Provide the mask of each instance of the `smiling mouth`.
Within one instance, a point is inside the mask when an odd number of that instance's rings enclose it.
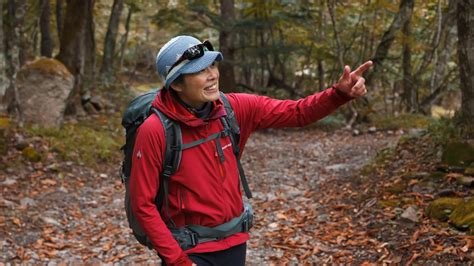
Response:
[[[209,92],[213,92],[217,90],[217,83],[216,83],[212,85],[204,88],[204,90]]]

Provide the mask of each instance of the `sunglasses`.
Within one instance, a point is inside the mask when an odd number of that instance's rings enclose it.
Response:
[[[169,73],[170,73],[172,69],[181,63],[185,60],[193,60],[199,58],[203,56],[205,51],[214,51],[212,44],[208,41],[207,40],[202,43],[191,47],[184,51],[184,52],[178,59],[171,67],[168,72]]]

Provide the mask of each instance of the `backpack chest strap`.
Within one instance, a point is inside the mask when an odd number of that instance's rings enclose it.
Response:
[[[217,133],[215,133],[205,138],[194,141],[190,143],[182,144],[181,146],[181,150],[183,150],[191,148],[212,140],[216,139],[216,149],[220,159],[220,160],[222,164],[225,160],[221,143],[220,138],[224,137],[229,136],[230,133],[228,129],[224,129],[224,130]]]
[[[228,136],[229,134],[228,130],[223,130],[223,131],[216,133],[215,133],[211,135],[206,138],[200,139],[189,143],[183,144],[182,143],[181,150],[185,150],[199,145],[209,141],[223,137]]]

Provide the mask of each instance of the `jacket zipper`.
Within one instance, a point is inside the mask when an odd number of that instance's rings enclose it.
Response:
[[[217,151],[216,149],[214,156],[216,160],[219,170],[220,175],[222,179],[222,181],[224,180],[225,176],[225,170],[223,166],[223,163],[221,163],[218,152]],[[214,141],[218,141],[217,139]]]
[[[179,204],[181,212],[184,214],[184,210],[186,210],[186,206],[184,200],[184,195],[183,195],[184,193],[182,188],[180,188],[179,191]]]

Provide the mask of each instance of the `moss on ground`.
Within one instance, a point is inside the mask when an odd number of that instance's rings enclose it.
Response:
[[[25,65],[23,69],[32,70],[36,70],[46,74],[50,74],[57,75],[61,76],[66,79],[72,78],[72,75],[64,65],[59,61],[55,59],[47,58],[41,58]],[[22,70],[18,75],[22,75]]]
[[[393,146],[388,148],[382,149],[382,150],[378,152],[374,159],[368,164],[364,165],[360,171],[360,174],[364,176],[369,176],[374,173],[377,168],[383,167],[383,166],[392,162],[396,154],[396,150]]]
[[[446,173],[438,171],[437,172],[433,172],[431,173],[427,176],[422,179],[422,183],[435,182],[442,181],[446,179]]]
[[[31,162],[38,162],[42,160],[42,155],[32,147],[30,145],[22,150],[22,154],[24,158]]]
[[[468,166],[474,162],[474,147],[466,142],[457,141],[451,142],[446,144],[443,150],[442,162],[450,166]]]
[[[461,198],[450,198],[444,197],[446,198],[441,198],[437,199],[430,203],[426,210],[426,214],[430,217],[441,221],[447,221],[449,217],[456,207],[457,207],[465,201]]]
[[[8,130],[10,127],[10,122],[8,117],[0,117],[0,155],[5,155],[7,151],[7,147],[8,143],[7,144],[8,138]]]
[[[401,205],[401,201],[399,200],[379,200],[377,203],[379,207],[385,208],[388,207],[399,207]]]
[[[69,123],[64,125],[59,129],[49,128],[31,127],[27,129],[32,135],[40,136],[49,143],[50,151],[58,153],[62,159],[79,162],[93,167],[105,162],[110,162],[117,158],[120,154],[119,148],[124,140],[122,133],[121,126],[113,122],[119,119],[108,117],[104,115],[85,121],[74,124]]]
[[[464,174],[472,176],[474,176],[474,163],[471,163],[465,170]]]
[[[433,119],[427,116],[411,114],[404,114],[396,117],[382,116],[373,116],[373,123],[377,128],[381,129],[394,130],[402,128],[406,129],[411,128],[427,128],[432,123]]]
[[[404,192],[407,187],[407,183],[405,182],[401,182],[391,185],[391,186],[386,188],[385,191],[390,193],[393,194],[397,195],[402,193],[403,192]]]
[[[467,201],[464,201],[455,208],[453,212],[449,217],[449,221],[456,227],[462,230],[468,230],[471,232],[469,233],[474,233],[474,198],[472,198]]]

